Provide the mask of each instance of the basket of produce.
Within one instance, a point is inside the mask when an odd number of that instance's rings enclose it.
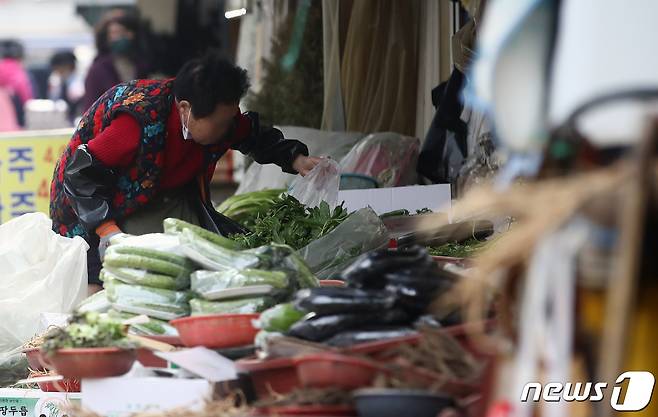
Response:
[[[259,314],[217,314],[215,315],[208,315],[187,317],[174,320],[170,323],[178,329],[183,344],[188,347],[203,346],[209,348],[224,348],[244,346],[253,344],[256,335],[258,331],[254,326],[252,322],[259,317]]]
[[[130,370],[137,357],[135,344],[127,338],[126,327],[121,322],[106,316],[102,316],[96,313],[74,315],[67,327],[48,334],[41,348],[42,360],[46,366],[66,378],[99,378],[123,375]]]

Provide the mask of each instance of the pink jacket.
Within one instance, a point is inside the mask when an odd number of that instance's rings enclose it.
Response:
[[[32,87],[28,76],[20,61],[12,58],[5,58],[0,61],[0,87],[5,89],[9,92],[18,96],[22,104],[33,97]]]

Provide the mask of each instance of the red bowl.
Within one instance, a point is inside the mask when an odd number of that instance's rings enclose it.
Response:
[[[259,399],[272,397],[273,393],[280,394],[286,394],[301,386],[294,361],[289,358],[278,358],[269,360],[247,359],[239,360],[235,362],[237,369],[242,372],[248,373],[251,379],[256,394]]]
[[[253,326],[252,321],[258,318],[260,314],[221,314],[215,315],[194,316],[182,318],[171,321],[171,323],[178,331],[183,344],[187,347],[203,346],[209,348],[225,348],[245,346],[253,344],[258,330]]]
[[[23,352],[26,355],[29,367],[35,371],[45,371],[47,370],[41,358],[41,353],[40,348],[30,348],[28,349],[24,349]]]
[[[61,349],[50,355],[43,355],[44,362],[47,366],[66,378],[73,378],[77,379],[88,378],[100,378],[118,376],[125,374],[130,370],[136,359],[137,354],[136,350],[130,350],[115,348],[74,348],[72,349]]]
[[[322,353],[299,357],[295,359],[298,376],[302,386],[316,388],[327,388],[331,387],[349,390],[370,386],[377,374],[384,370],[376,364],[367,360],[348,356],[328,353]]]

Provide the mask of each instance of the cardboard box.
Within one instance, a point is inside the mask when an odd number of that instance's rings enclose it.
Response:
[[[79,405],[81,397],[80,393],[48,393],[40,390],[28,389],[14,389],[6,388],[0,390],[0,417],[62,417],[67,415],[67,407],[75,404]]]
[[[146,377],[117,377],[115,378],[91,379],[82,381],[82,407],[105,417],[122,417],[143,411],[160,411],[183,407],[195,410],[200,409],[206,400],[212,399],[213,383],[200,379],[189,379]]]
[[[402,187],[349,190],[339,191],[338,201],[345,201],[345,205],[349,212],[369,206],[379,215],[396,210],[403,209],[409,210],[412,214],[421,209],[428,208],[432,210],[446,213],[450,210],[451,204],[451,193],[449,184],[439,184],[435,185],[422,185]]]

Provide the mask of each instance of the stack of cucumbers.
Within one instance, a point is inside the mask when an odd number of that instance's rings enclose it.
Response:
[[[176,331],[167,321],[190,315],[252,313],[258,313],[274,305],[290,300],[298,289],[318,287],[319,282],[304,262],[290,246],[273,244],[245,250],[236,242],[179,219],[168,218],[163,222],[164,232],[123,238],[112,242],[105,255],[101,276],[106,290],[84,301],[79,308],[85,311],[108,312],[123,319],[142,314],[150,316],[150,323],[133,325],[131,329],[133,333],[145,335],[175,335]]]
[[[132,325],[132,332],[143,335],[176,335],[176,330],[167,323],[173,319],[189,315],[190,283],[190,275],[196,268],[195,264],[179,252],[179,238],[166,234],[155,233],[146,235],[129,237],[112,244],[106,252],[100,277],[104,282],[106,295],[112,310],[109,312],[125,319],[134,315],[145,314],[151,319],[149,323]]]
[[[278,303],[289,299],[296,290],[318,286],[318,281],[291,247],[283,245],[270,245],[248,250],[242,250],[237,242],[209,232],[176,219],[166,219],[164,223],[165,232],[178,235],[183,253],[201,268],[191,274],[191,289],[194,296],[190,301],[191,315],[222,314],[241,314],[258,313]]]

